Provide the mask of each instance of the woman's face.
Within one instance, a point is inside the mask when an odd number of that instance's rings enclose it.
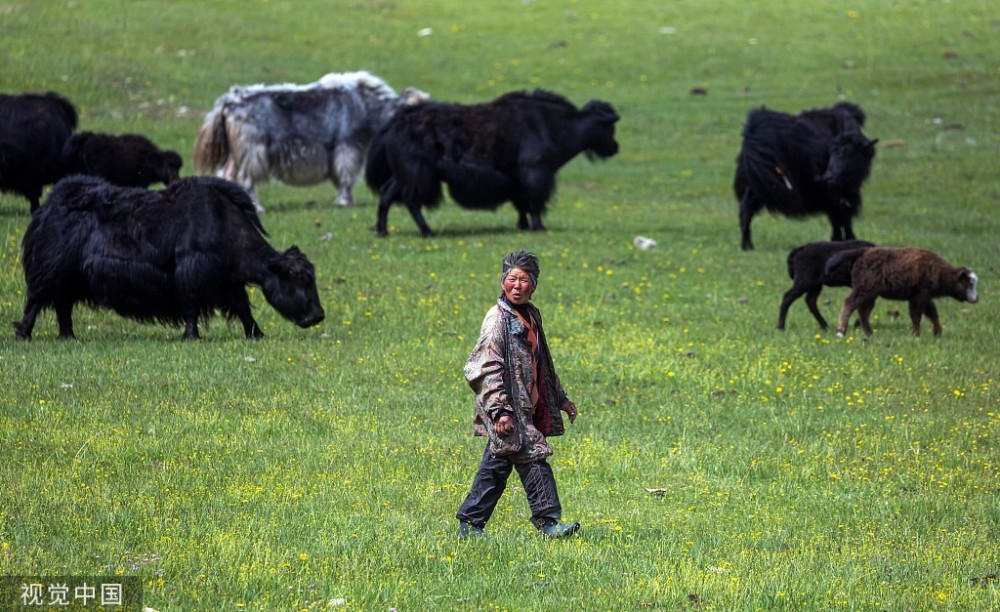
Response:
[[[508,271],[502,282],[502,287],[507,300],[509,302],[516,305],[522,305],[528,303],[535,289],[529,274],[519,268],[513,268]]]

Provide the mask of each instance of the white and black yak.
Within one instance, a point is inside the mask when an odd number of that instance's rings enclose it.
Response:
[[[365,71],[344,73],[329,73],[314,83],[234,86],[217,99],[198,132],[194,152],[194,167],[199,174],[213,174],[237,182],[249,191],[258,210],[263,210],[253,189],[273,177],[288,185],[308,187],[330,179],[338,192],[335,204],[348,207],[354,203],[353,188],[360,175],[369,143],[376,132],[385,125],[401,106],[424,102],[430,97],[420,90],[409,88],[399,95],[381,79]]]
[[[851,221],[862,209],[861,186],[869,175],[877,140],[870,140],[860,131],[866,121],[863,111],[855,104],[840,102],[832,107],[805,111],[795,116],[762,108],[750,111],[744,126],[733,186],[740,207],[741,249],[753,249],[750,227],[753,217],[764,208],[772,212],[795,218],[826,214],[832,227],[831,241],[856,239]]]
[[[198,339],[198,321],[210,318],[216,310],[240,320],[247,338],[257,338],[263,335],[253,316],[245,285],[259,285],[265,298],[281,315],[304,328],[318,324],[325,317],[317,292],[314,267],[296,246],[280,253],[270,246],[248,195],[239,186],[221,179],[206,177],[181,179],[158,191],[114,186],[97,177],[73,176],[58,182],[29,224],[23,242],[23,265],[28,292],[22,320],[14,323],[16,338],[30,339],[37,315],[45,308],[55,308],[60,338],[73,338],[72,310],[76,303],[108,308],[128,318],[184,327],[183,339]]]
[[[16,95],[0,95],[0,191],[17,193],[29,200],[32,212],[39,207],[43,188],[64,176],[62,158],[63,147],[76,128],[78,120],[76,108],[70,101],[53,91],[42,94],[28,93]]]
[[[850,268],[852,290],[843,303],[839,316],[838,336],[846,334],[848,320],[852,312],[857,310],[862,328],[868,337],[873,334],[869,318],[877,298],[908,301],[912,335],[919,336],[922,315],[926,315],[932,322],[934,336],[940,335],[942,331],[934,298],[950,297],[963,302],[975,303],[979,300],[977,289],[978,277],[970,268],[952,266],[932,251],[915,247],[890,248],[886,247],[875,247],[867,249],[847,251],[830,258],[827,264],[830,274],[841,275],[846,267]]]
[[[487,103],[472,105],[429,103],[401,109],[370,146],[366,168],[366,183],[380,196],[375,231],[384,237],[388,234],[387,219],[389,208],[395,202],[402,202],[408,209],[421,234],[427,236],[433,234],[420,209],[436,207],[442,199],[442,182],[447,184],[450,195],[461,207],[493,210],[510,200],[518,212],[518,229],[544,230],[542,215],[555,188],[557,171],[577,155],[584,152],[589,158],[607,159],[619,152],[614,129],[619,116],[610,104],[594,99],[579,109],[562,96],[542,90],[531,92],[511,92]]]

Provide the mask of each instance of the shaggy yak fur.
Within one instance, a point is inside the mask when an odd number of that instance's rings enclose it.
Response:
[[[198,174],[213,174],[237,182],[249,191],[258,210],[262,210],[253,189],[273,177],[289,185],[310,186],[330,179],[338,192],[335,204],[348,207],[354,203],[352,190],[360,175],[369,143],[374,134],[383,127],[400,107],[429,100],[427,93],[409,87],[400,97],[382,80],[364,71],[348,73],[330,73],[313,83],[302,85],[294,84],[235,86],[218,98],[199,129],[194,152],[194,165]]]
[[[179,179],[179,172],[183,162],[179,154],[173,151],[161,150],[146,137],[135,134],[114,135],[89,132],[73,134],[63,149],[64,166],[63,175],[80,174],[98,176],[115,185],[129,187],[148,187],[156,182],[167,185]]]
[[[929,250],[913,247],[896,248],[874,247],[867,249],[846,251],[831,257],[827,265],[831,275],[841,275],[846,266],[850,266],[852,290],[844,302],[839,315],[838,335],[845,335],[849,316],[854,310],[858,311],[860,323],[866,335],[873,335],[868,319],[877,298],[908,301],[912,335],[919,336],[921,316],[926,314],[932,323],[934,336],[940,335],[942,330],[933,298],[950,297],[963,302],[976,303],[978,299],[977,288],[978,276],[967,267],[954,267]]]
[[[851,221],[860,211],[862,202],[860,189],[869,174],[877,140],[869,140],[861,131],[866,116],[857,105],[841,102],[830,108],[805,111],[796,116],[760,108],[750,112],[743,130],[742,147],[737,159],[733,190],[740,206],[741,246],[743,250],[753,249],[750,227],[752,219],[762,208],[791,217],[801,217],[825,214],[831,223],[833,241],[855,239]]]
[[[32,212],[39,208],[43,187],[56,181],[63,176],[62,165],[62,152],[65,144],[77,126],[77,111],[70,101],[54,92],[42,94],[0,95],[0,191],[17,193],[29,200]]]
[[[825,267],[828,259],[836,253],[875,246],[873,243],[859,240],[821,241],[802,245],[790,251],[787,258],[787,271],[794,284],[783,296],[780,307],[777,329],[784,330],[788,310],[792,303],[803,295],[810,311],[822,329],[828,329],[828,323],[818,309],[817,300],[824,285],[834,287],[851,285],[850,270],[846,274],[825,274]]]
[[[375,229],[382,237],[388,234],[387,217],[390,206],[398,201],[407,207],[421,234],[427,236],[433,234],[420,210],[437,206],[442,198],[442,182],[446,183],[451,197],[462,207],[493,210],[510,200],[518,212],[518,229],[545,230],[541,219],[555,187],[555,172],[581,152],[591,159],[611,157],[619,151],[614,129],[619,116],[609,103],[593,100],[579,109],[561,96],[541,90],[508,93],[490,102],[476,105],[429,103],[402,109],[372,143],[367,160],[366,180],[370,188],[379,194],[378,214]]]
[[[317,292],[314,267],[295,246],[282,253],[272,248],[265,239],[266,234],[244,189],[218,178],[184,178],[159,191],[114,186],[97,177],[73,176],[58,182],[41,208],[33,216],[23,240],[23,264],[28,293],[22,321],[14,323],[16,338],[30,339],[38,312],[50,307],[55,309],[61,338],[74,338],[71,314],[76,302],[111,309],[125,317],[174,325],[184,324],[184,339],[198,338],[198,320],[206,320],[217,310],[241,321],[247,338],[257,338],[263,335],[252,315],[245,285],[259,285],[267,301],[282,315],[303,328],[318,324],[325,316]]]

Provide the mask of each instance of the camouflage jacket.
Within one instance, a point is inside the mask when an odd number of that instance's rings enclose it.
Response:
[[[529,310],[534,319],[539,348],[538,380],[536,381],[535,359],[528,338],[528,331],[514,309],[501,297],[484,317],[479,338],[464,369],[464,374],[475,395],[475,413],[473,427],[475,435],[486,436],[492,429],[492,424],[505,412],[519,416],[518,421],[526,430],[528,444],[538,448],[525,450],[527,454],[534,457],[551,455],[551,449],[545,441],[545,436],[557,436],[563,434],[565,430],[560,408],[568,399],[555,371],[545,338],[538,309],[529,304]],[[538,406],[532,406],[531,389],[538,382]]]

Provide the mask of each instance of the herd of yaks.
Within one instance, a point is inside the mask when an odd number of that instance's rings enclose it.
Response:
[[[241,318],[248,338],[262,335],[249,313],[244,284],[261,284],[271,305],[303,327],[323,320],[311,264],[294,246],[283,254],[261,246],[260,204],[254,186],[274,178],[291,185],[312,185],[329,179],[338,191],[336,205],[350,206],[360,173],[379,198],[375,231],[388,235],[387,214],[393,202],[405,204],[423,236],[432,234],[420,210],[441,203],[444,184],[453,201],[466,208],[495,209],[509,200],[518,212],[518,229],[543,230],[542,216],[554,190],[556,172],[581,152],[591,159],[608,159],[618,152],[614,128],[620,116],[609,103],[594,99],[580,108],[550,91],[512,92],[483,104],[467,105],[433,102],[426,93],[409,87],[399,95],[380,78],[362,71],[327,75],[314,83],[235,86],[218,98],[199,130],[193,155],[196,172],[222,178],[179,178],[181,159],[177,152],[160,150],[144,136],[76,133],[77,115],[72,103],[55,93],[0,95],[0,190],[18,193],[30,200],[33,216],[23,244],[28,297],[23,320],[14,324],[18,338],[30,338],[35,316],[44,308],[55,308],[62,337],[72,337],[71,309],[78,302],[110,308],[127,317],[185,325],[185,338],[197,338],[197,320],[218,311]],[[837,335],[843,335],[854,310],[866,335],[872,335],[869,317],[877,297],[908,301],[912,333],[919,336],[921,317],[927,315],[937,336],[942,331],[933,298],[948,296],[972,303],[978,302],[977,277],[969,268],[952,266],[926,249],[881,247],[855,238],[851,222],[861,209],[861,186],[868,179],[877,141],[864,136],[865,113],[856,104],[841,103],[792,115],[762,108],[749,111],[732,188],[740,205],[741,248],[751,250],[750,222],[763,209],[793,217],[826,214],[832,227],[832,240],[807,244],[790,251],[787,262],[793,285],[782,297],[777,328],[784,329],[788,308],[801,295],[822,329],[828,327],[816,304],[823,286],[852,286],[838,316]],[[237,209],[236,247],[220,242],[224,228],[210,224],[220,235],[205,239],[206,220],[218,215],[218,206]],[[238,274],[218,262],[241,256],[243,246],[264,253],[268,266]],[[186,207],[193,222],[178,225],[154,211],[166,201]],[[163,254],[173,248],[197,255],[182,266],[200,273],[184,278],[177,261]],[[40,207],[43,185],[58,184]],[[216,281],[223,274],[236,274],[224,289]],[[154,197],[148,188],[156,182],[168,186]],[[72,232],[77,224],[101,240]],[[57,238],[60,231],[77,237],[75,242]]]

